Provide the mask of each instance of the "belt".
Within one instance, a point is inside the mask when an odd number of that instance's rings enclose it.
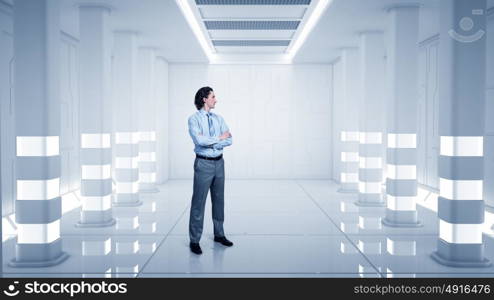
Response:
[[[208,157],[196,154],[196,158],[198,158],[208,160],[212,160],[216,161],[222,159],[222,153],[220,156],[216,157]]]

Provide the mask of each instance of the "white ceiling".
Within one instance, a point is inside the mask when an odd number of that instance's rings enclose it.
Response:
[[[76,37],[78,36],[78,20],[77,3],[103,3],[113,7],[111,22],[113,30],[136,30],[140,32],[139,40],[140,46],[151,46],[158,47],[160,54],[170,62],[175,63],[201,62],[208,64],[208,60],[201,47],[174,0],[62,0],[62,15],[61,20],[63,29]],[[358,32],[366,30],[386,30],[387,17],[384,8],[388,5],[399,3],[419,2],[423,5],[421,10],[420,35],[422,39],[435,34],[438,28],[438,0],[333,0],[307,39],[294,58],[294,63],[329,63],[339,56],[341,47],[358,46]],[[298,17],[303,13],[301,9],[295,7],[261,8],[251,6],[234,9],[230,7],[201,8],[204,17],[212,19],[222,18],[226,15],[231,18],[251,18],[274,19]],[[293,30],[274,32],[242,32],[241,38],[248,39],[290,39],[293,35]],[[235,32],[219,31],[210,31],[209,33],[213,39],[221,39],[238,38]],[[220,51],[231,51],[246,50],[229,46],[218,49]],[[494,7],[494,0],[488,0],[488,7]],[[12,0],[0,0],[8,3]]]
[[[357,47],[359,43],[358,33],[362,31],[381,31],[386,32],[388,19],[386,9],[389,5],[412,3],[410,0],[335,0],[321,18],[319,22],[300,50],[294,61],[299,63],[330,62],[338,58],[341,52],[340,48],[349,47]],[[421,4],[420,37],[421,40],[429,37],[437,33],[439,28],[438,19],[438,10],[439,0],[417,0],[412,2]]]
[[[200,62],[207,63],[208,60],[176,3],[172,0],[61,0],[62,4],[62,28],[78,38],[78,15],[77,4],[82,3],[92,3],[108,5],[112,7],[112,11],[110,21],[113,30],[134,30],[139,32],[139,42],[140,46],[149,46],[158,48],[160,54],[170,62]]]

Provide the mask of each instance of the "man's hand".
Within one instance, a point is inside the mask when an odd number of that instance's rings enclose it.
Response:
[[[220,141],[221,140],[223,140],[228,138],[232,136],[231,135],[229,131],[224,132],[221,136],[219,136]]]

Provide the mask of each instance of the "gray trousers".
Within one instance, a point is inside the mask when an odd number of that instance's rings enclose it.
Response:
[[[193,243],[199,243],[203,229],[204,214],[207,195],[209,190],[211,190],[212,210],[212,214],[214,229],[214,235],[220,237],[224,236],[223,226],[224,218],[224,185],[225,179],[224,166],[224,162],[223,158],[219,160],[208,160],[196,158],[194,164],[193,194],[191,204],[189,224],[189,229],[190,241]]]

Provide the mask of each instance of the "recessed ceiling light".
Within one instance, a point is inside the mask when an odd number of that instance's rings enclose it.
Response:
[[[195,16],[189,4],[188,0],[176,0],[176,1],[185,17],[189,25],[193,31],[203,50],[207,56],[210,62],[215,58],[215,50],[211,47],[207,41]]]
[[[272,57],[274,58],[273,63],[290,63],[318,21],[325,10],[333,0],[311,0],[312,3],[316,2],[314,8],[309,10],[310,15],[307,17],[307,21],[300,25],[302,26],[299,30],[300,32],[291,43],[285,53]],[[209,42],[205,32],[206,28],[202,28],[198,20],[199,18],[191,6],[192,0],[175,0],[179,6],[193,32],[200,44],[210,63],[217,63],[223,60],[230,61],[232,57],[225,55],[218,55],[214,47],[213,42]],[[299,24],[297,20],[297,28]]]
[[[291,46],[287,50],[286,54],[291,61],[295,55],[305,41],[309,34],[317,23],[320,18],[322,14],[328,6],[333,0],[319,0],[307,21],[300,30],[301,30],[300,34],[297,36],[295,41],[293,41]]]

